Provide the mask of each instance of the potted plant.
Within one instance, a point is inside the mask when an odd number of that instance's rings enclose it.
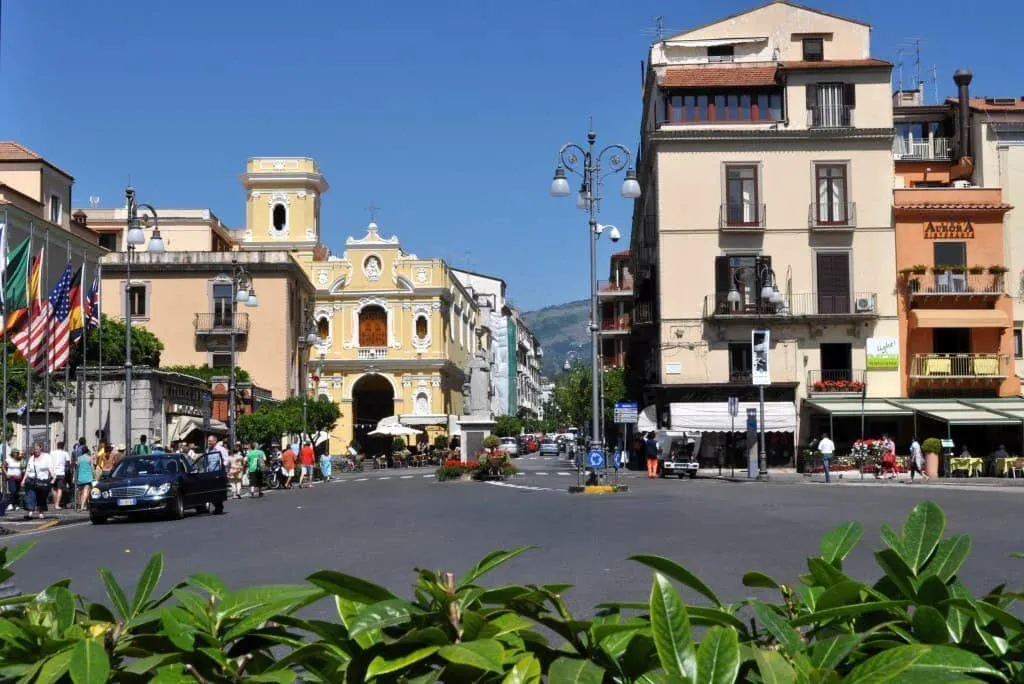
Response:
[[[994,275],[1003,275],[1008,272],[1009,269],[1007,267],[1000,265],[994,265],[988,267],[988,273]]]
[[[967,271],[967,267],[965,265],[956,265],[948,266],[948,270],[955,274],[962,274]]]
[[[901,276],[907,277],[914,273],[913,267],[905,267],[898,270]]]
[[[985,267],[980,265],[975,265],[968,268],[968,273],[974,275],[979,275],[985,273]]]
[[[932,274],[940,275],[950,271],[951,267],[947,265],[941,264],[936,264],[931,267],[930,270]]]
[[[923,264],[917,264],[912,267],[912,273],[915,275],[924,275],[927,271],[927,267]]]
[[[938,472],[939,455],[942,450],[941,440],[937,438],[929,438],[924,440],[921,446],[925,457],[925,474],[929,477],[938,477]]]
[[[484,438],[482,442],[483,447],[487,453],[491,453],[500,446],[500,440],[496,435],[491,434]]]

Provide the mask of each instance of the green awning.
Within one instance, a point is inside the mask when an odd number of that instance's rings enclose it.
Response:
[[[1007,425],[1020,423],[1021,419],[975,406],[967,400],[963,401],[953,400],[908,400],[895,400],[894,403],[925,416],[945,422],[952,426],[961,425]]]
[[[864,416],[912,416],[912,410],[896,405],[885,399],[877,398],[867,398],[862,403],[860,399],[847,397],[837,398],[817,398],[805,400],[811,407],[836,417],[860,416],[863,412]]]

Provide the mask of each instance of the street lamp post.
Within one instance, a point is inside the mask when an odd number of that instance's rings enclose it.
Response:
[[[315,322],[310,322],[304,334],[300,334],[299,345],[302,350],[304,355],[303,364],[303,433],[308,439],[308,407],[309,385],[309,350],[316,344],[319,339]],[[322,366],[325,355],[321,353],[321,366]]]
[[[228,322],[230,334],[230,371],[228,387],[229,415],[229,440],[232,449],[236,449],[237,432],[236,361],[237,309],[237,304],[243,304],[247,307],[254,308],[259,304],[255,289],[254,280],[248,271],[242,266],[238,264],[237,254],[232,254],[232,303],[230,320]]]
[[[126,450],[132,450],[132,373],[133,369],[132,350],[132,330],[131,265],[136,248],[145,243],[145,237],[138,211],[140,207],[148,211],[153,220],[154,228],[148,247],[149,254],[164,254],[165,246],[159,228],[158,212],[149,204],[137,204],[135,190],[132,186],[128,186],[125,191],[127,213],[126,252],[126,273],[124,290],[125,350],[124,375],[124,425]]]
[[[601,449],[600,419],[601,415],[599,365],[599,314],[597,292],[596,242],[606,226],[600,225],[597,220],[600,209],[602,184],[605,177],[625,170],[625,179],[621,188],[621,196],[627,199],[637,199],[642,193],[631,163],[631,152],[622,144],[611,144],[595,152],[596,132],[590,129],[587,134],[586,149],[577,143],[565,143],[558,153],[558,161],[550,189],[550,194],[555,197],[565,197],[572,193],[565,174],[566,169],[581,177],[582,181],[577,197],[576,207],[588,212],[588,226],[590,261],[590,318],[592,381],[592,438],[591,449]],[[618,229],[610,225],[610,238],[616,242],[620,236]],[[606,156],[607,170],[602,175],[602,162]]]

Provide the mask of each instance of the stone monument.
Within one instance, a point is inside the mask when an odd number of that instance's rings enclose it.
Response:
[[[485,352],[478,347],[478,351],[470,357],[467,370],[467,379],[463,386],[464,414],[458,421],[461,431],[461,461],[471,462],[482,447],[483,439],[493,430],[495,423],[490,412],[490,367]]]

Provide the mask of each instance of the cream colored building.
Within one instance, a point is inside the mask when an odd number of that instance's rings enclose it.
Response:
[[[894,284],[894,237],[891,216],[893,118],[889,86],[891,64],[871,58],[869,25],[780,0],[662,40],[652,45],[644,92],[641,153],[638,169],[644,195],[635,204],[632,238],[635,301],[628,367],[647,408],[647,425],[711,432],[728,431],[728,397],[740,398],[739,427],[745,423],[745,409],[756,405],[758,388],[752,384],[752,330],[770,331],[770,383],[766,388],[769,463],[792,464],[796,446],[806,439],[807,399],[828,382],[844,382],[849,390],[866,379],[868,397],[899,396],[899,374],[893,370],[868,370],[868,340],[890,340],[899,335]],[[718,442],[704,439],[705,457]]]

